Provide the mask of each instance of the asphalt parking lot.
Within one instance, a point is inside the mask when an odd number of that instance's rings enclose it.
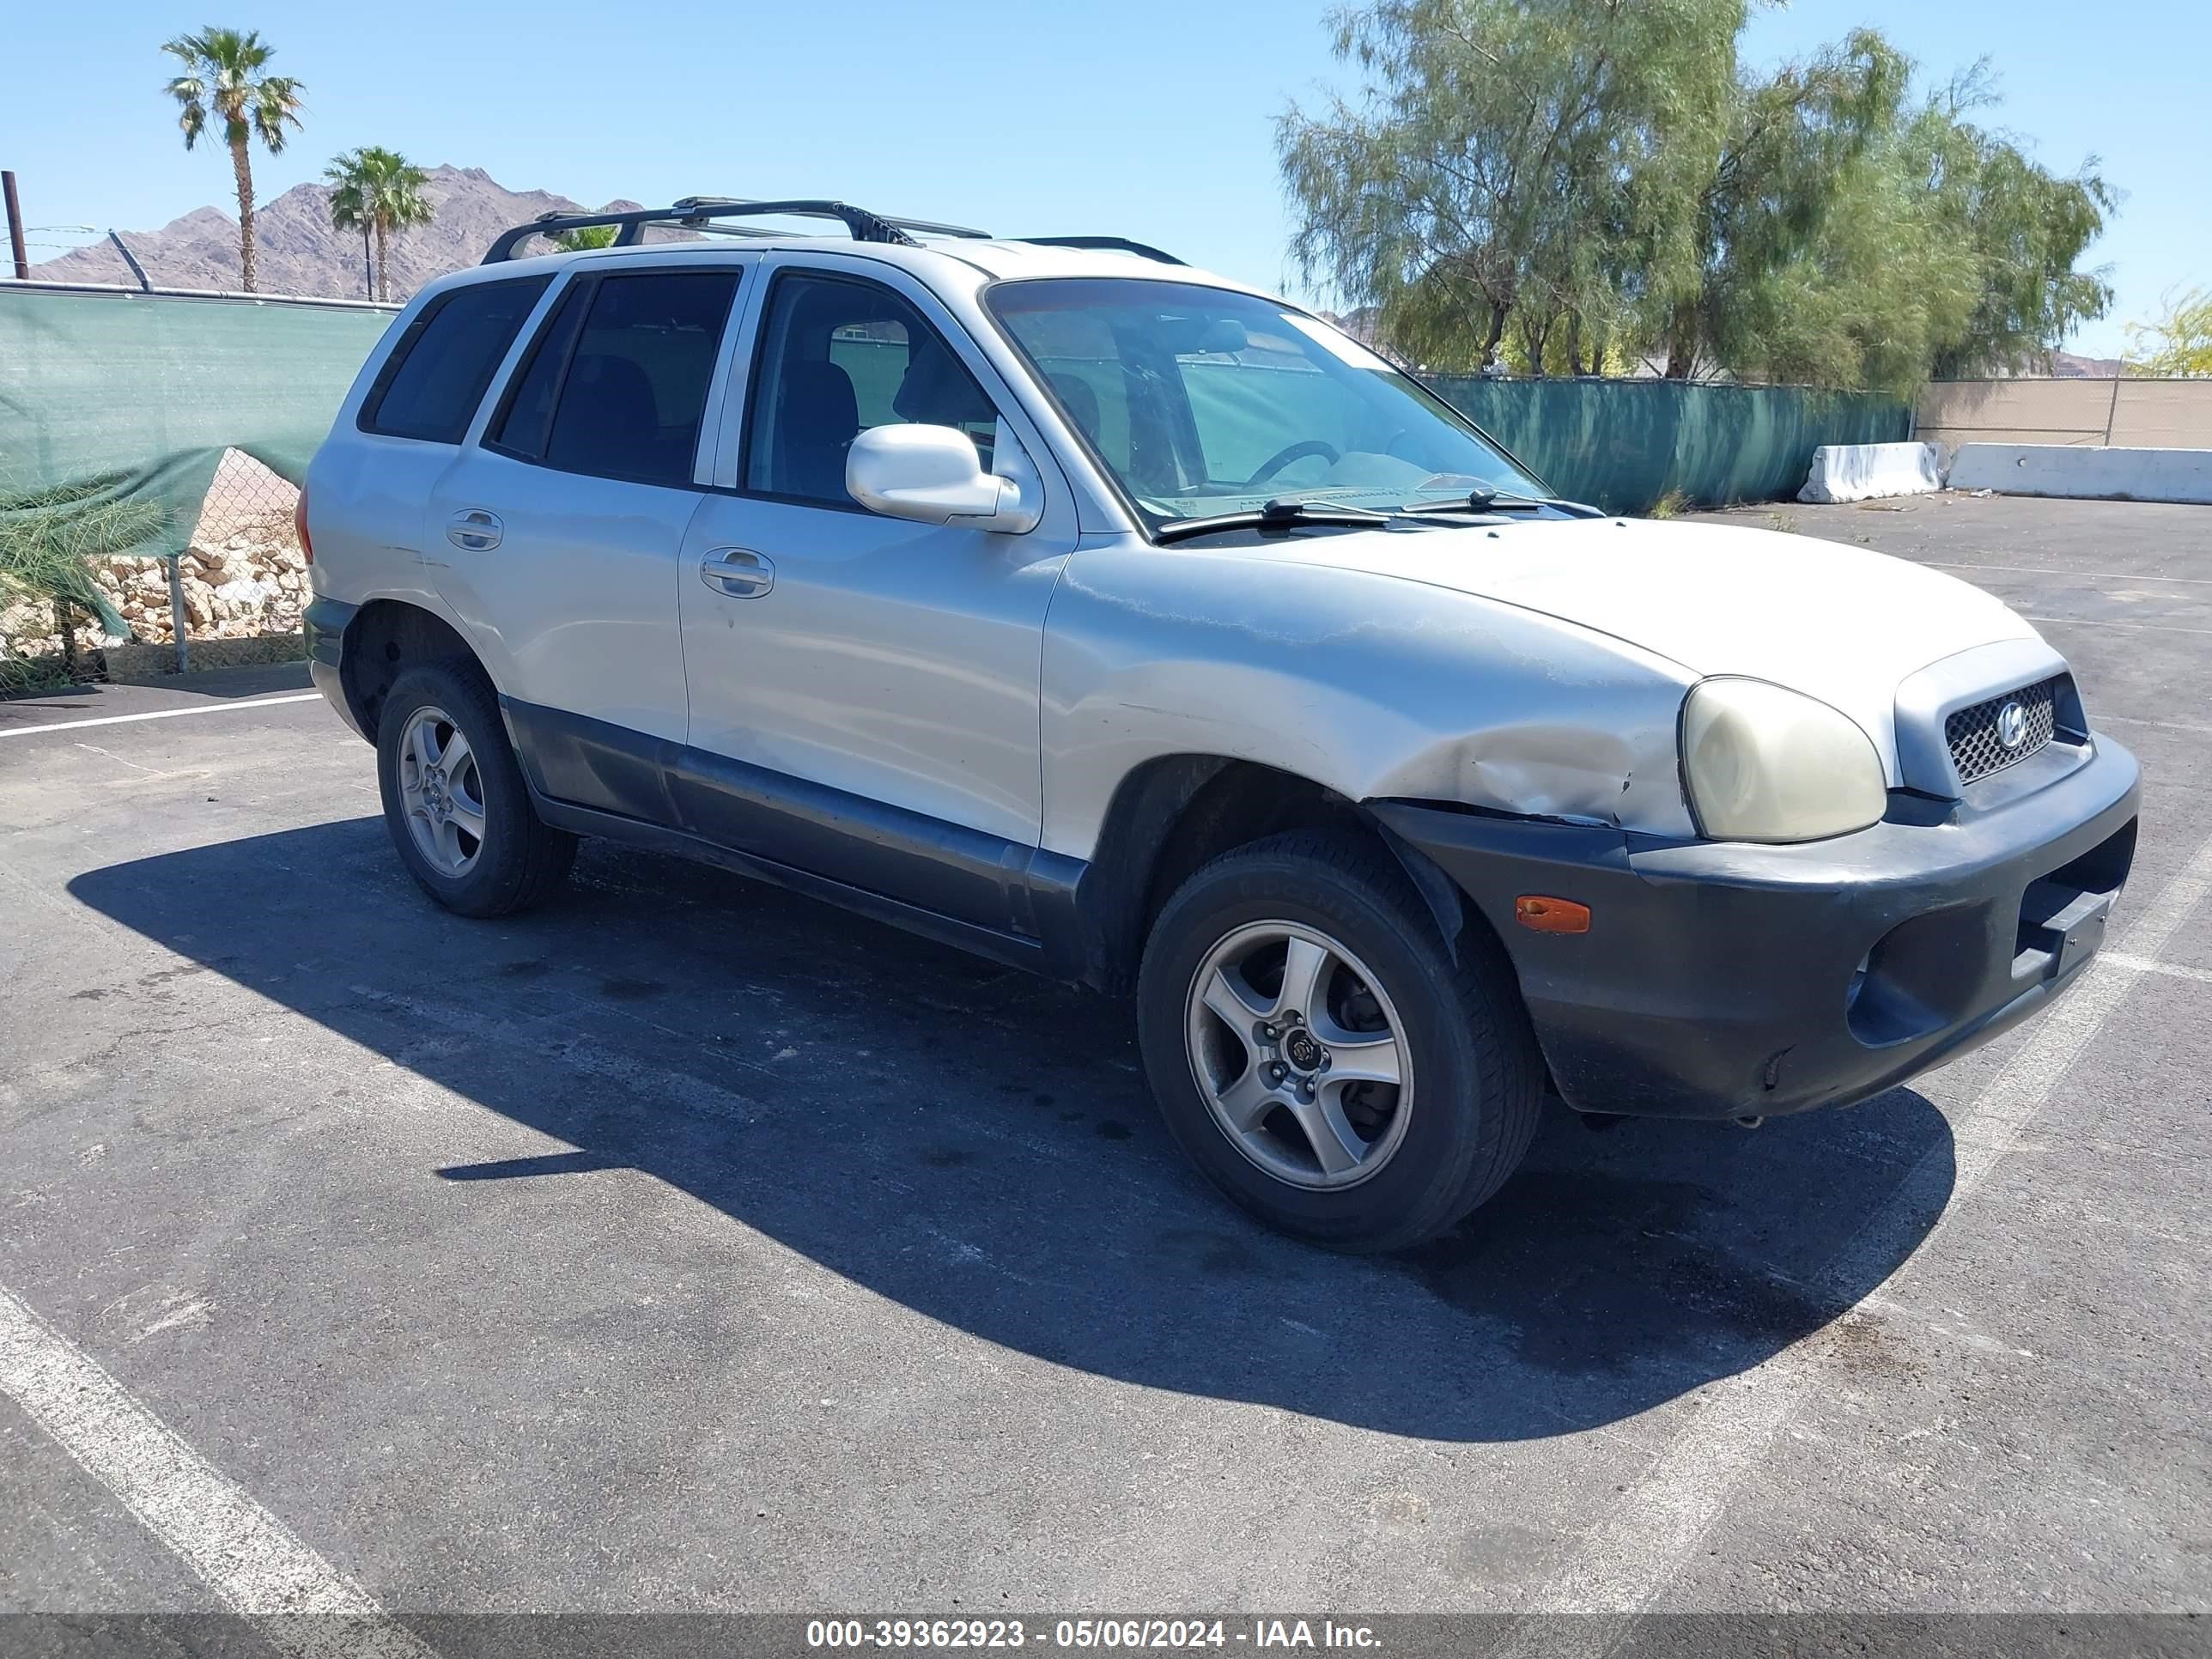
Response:
[[[2095,719],[2145,764],[2142,850],[2104,959],[2048,1015],[1907,1090],[1765,1128],[1550,1121],[1522,1175],[1454,1239],[1401,1261],[1337,1260],[1248,1225],[1188,1172],[1152,1114],[1123,1006],[1064,991],[705,868],[587,848],[568,897],[514,922],[473,924],[436,911],[404,875],[379,819],[372,756],[286,668],[178,690],[97,689],[0,704],[0,1612],[184,1612],[235,1604],[240,1582],[424,1630],[428,1614],[517,1610],[1590,1612],[1573,1639],[1595,1652],[1655,1611],[2203,1613],[2212,1608],[2212,1238],[2203,1222],[2212,1104],[2212,508],[1940,497],[1876,508],[1781,507],[1734,514],[1938,564],[2021,609],[2073,661]]]

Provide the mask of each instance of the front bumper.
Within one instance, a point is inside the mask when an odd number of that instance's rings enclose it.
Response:
[[[1486,918],[1512,957],[1534,1027],[1561,1094],[1581,1110],[1699,1118],[1777,1115],[1863,1100],[1987,1040],[2033,1013],[2076,978],[2097,947],[2134,855],[2140,769],[2127,750],[2100,734],[2089,744],[2057,744],[1948,805],[1901,796],[1889,819],[1854,835],[1791,846],[1662,842],[1613,830],[1501,817],[1405,801],[1370,802],[1382,823],[1440,865]],[[1525,893],[1570,898],[1590,908],[1586,934],[1534,933],[1515,925],[1514,899]]]

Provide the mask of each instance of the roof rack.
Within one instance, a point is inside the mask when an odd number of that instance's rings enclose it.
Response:
[[[1182,266],[1188,263],[1153,246],[1116,236],[1106,235],[1068,235],[1011,239],[1024,244],[1062,247],[1082,250],[1127,252],[1156,262]]]
[[[927,221],[885,216],[841,202],[822,199],[764,201],[705,197],[681,198],[667,208],[567,214],[553,211],[500,234],[484,257],[483,264],[499,263],[514,258],[515,249],[533,235],[555,235],[574,229],[612,226],[619,228],[615,246],[637,245],[647,226],[661,224],[735,234],[773,235],[756,227],[721,225],[714,222],[735,217],[767,215],[833,219],[843,223],[856,241],[916,246],[913,233],[974,239],[988,237],[988,232]]]

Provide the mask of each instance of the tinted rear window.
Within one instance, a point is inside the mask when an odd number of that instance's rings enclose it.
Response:
[[[461,287],[434,302],[407,331],[366,401],[359,423],[362,429],[385,435],[454,444],[463,437],[495,372],[550,278],[540,276]]]

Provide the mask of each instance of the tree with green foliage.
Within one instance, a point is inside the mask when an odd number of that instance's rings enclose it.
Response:
[[[240,216],[241,287],[246,292],[257,291],[253,194],[250,156],[250,141],[257,136],[272,155],[284,149],[287,125],[298,127],[305,87],[297,79],[264,73],[275,52],[255,32],[210,27],[167,42],[161,49],[179,59],[184,68],[164,88],[179,106],[179,125],[187,150],[193,148],[211,118],[219,124],[232,161]]]
[[[1667,376],[1679,380],[1723,368],[1741,373],[1787,340],[1786,353],[1802,356],[1811,346],[1803,275],[1834,262],[1838,251],[1824,246],[1839,201],[1854,197],[1855,211],[1876,216],[1869,228],[1887,227],[1893,204],[1881,201],[1880,167],[1869,155],[1898,118],[1908,72],[1903,59],[1873,33],[1863,31],[1803,64],[1789,64],[1761,82],[1732,70],[1718,100],[1705,115],[1718,143],[1712,161],[1685,203],[1690,240],[1688,255],[1655,270],[1645,297],[1644,325],[1654,343],[1665,352]],[[1908,234],[1887,240],[1910,244],[1918,239]]]
[[[1310,117],[1293,107],[1278,126],[1283,172],[1300,217],[1292,250],[1305,273],[1380,311],[1382,334],[1401,350],[1441,368],[1495,364],[1502,341],[1531,371],[1601,369],[1626,343],[1662,355],[1670,378],[1720,375],[1905,390],[1927,377],[2016,364],[2109,305],[2106,284],[2075,266],[2115,200],[2093,170],[2055,177],[1966,118],[1989,98],[1981,70],[1916,101],[1910,60],[1869,30],[1761,76],[1743,69],[1736,48],[1753,0],[1380,0],[1336,19],[1338,52],[1370,76],[1370,99]]]
[[[1283,174],[1300,214],[1292,253],[1309,275],[1325,276],[1356,303],[1377,307],[1384,333],[1401,352],[1457,368],[1494,365],[1509,325],[1518,318],[1540,363],[1555,326],[1572,335],[1571,362],[1597,361],[1654,275],[1691,257],[1680,204],[1717,159],[1706,114],[1724,98],[1734,68],[1731,44],[1745,17],[1745,0],[1382,0],[1364,9],[1337,13],[1335,51],[1375,82],[1362,106],[1338,100],[1316,116],[1292,106],[1277,124]]]
[[[2194,288],[2165,295],[2160,314],[2149,325],[2129,324],[2130,344],[2126,372],[2148,377],[2212,377],[2212,291]]]
[[[390,239],[394,232],[428,224],[434,218],[434,207],[423,193],[428,174],[396,151],[380,147],[363,147],[337,155],[324,172],[333,186],[328,207],[334,228],[374,232],[377,300],[390,300],[389,263]]]
[[[619,227],[605,225],[578,228],[559,233],[552,239],[556,249],[562,252],[578,252],[612,246],[619,232]]]
[[[1925,143],[1905,149],[1901,169],[1906,188],[1928,190],[1938,217],[1938,235],[1955,240],[1973,260],[1972,303],[1962,331],[1933,342],[1932,372],[1936,378],[1965,378],[2020,369],[2062,343],[2076,325],[2104,316],[2114,297],[2105,271],[2077,268],[2120,201],[2120,193],[2102,177],[2092,155],[2072,174],[2054,174],[2033,161],[2008,138],[1966,118],[1999,101],[1983,64],[1978,64],[1928,103],[1920,118]]]

